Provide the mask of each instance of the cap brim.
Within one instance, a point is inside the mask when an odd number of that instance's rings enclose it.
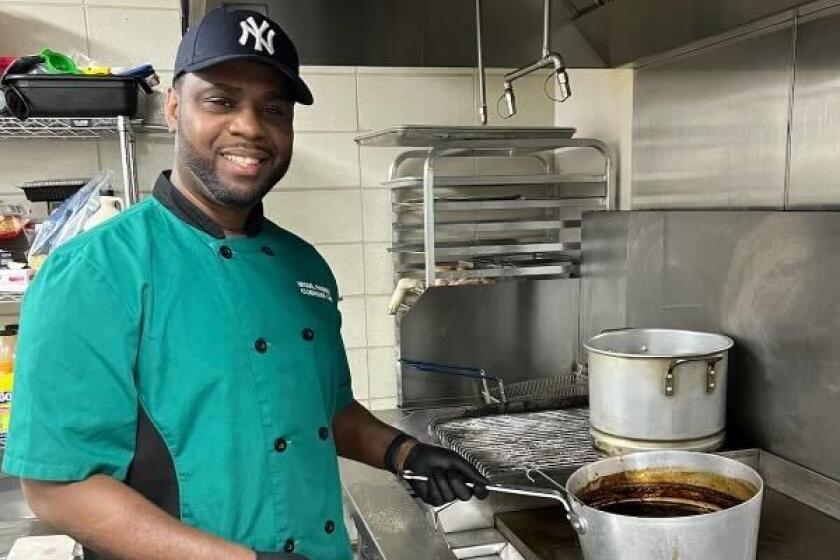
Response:
[[[304,105],[312,105],[314,101],[311,91],[305,82],[291,68],[286,65],[266,56],[256,55],[237,54],[225,56],[216,57],[188,65],[181,69],[175,78],[186,72],[196,72],[226,62],[237,60],[249,60],[263,64],[277,70],[289,79],[294,89],[294,93],[295,101]]]

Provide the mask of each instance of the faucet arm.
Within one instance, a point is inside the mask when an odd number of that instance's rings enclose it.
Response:
[[[551,61],[559,88],[559,100],[562,102],[567,100],[572,95],[570,81],[563,58],[557,53],[551,53],[548,57]]]
[[[550,57],[546,57],[538,60],[529,65],[513,71],[505,75],[504,80],[505,87],[513,83],[512,82],[533,72],[552,65],[552,61]]]

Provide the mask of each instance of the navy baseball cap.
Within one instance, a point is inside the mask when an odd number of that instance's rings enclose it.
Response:
[[[229,10],[218,8],[207,13],[202,20],[188,30],[182,39],[177,53],[174,70],[175,79],[188,72],[195,72],[223,62],[234,60],[252,60],[274,68],[288,78],[293,87],[295,101],[310,106],[313,102],[312,93],[299,74],[299,57],[294,44],[277,23],[257,12],[245,10]]]

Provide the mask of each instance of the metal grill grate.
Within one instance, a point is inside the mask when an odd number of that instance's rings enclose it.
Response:
[[[569,398],[588,395],[588,383],[586,379],[575,373],[569,373],[551,377],[535,379],[511,384],[505,388],[505,398],[506,402],[525,401],[541,401],[548,402],[554,400],[562,401]],[[501,397],[498,387],[493,387],[489,390],[493,397],[500,399]]]
[[[469,461],[484,475],[491,479],[522,473],[530,466],[549,472],[560,472],[569,471],[600,458],[593,448],[589,434],[589,411],[586,407],[517,414],[504,414],[433,421],[429,428],[444,446],[458,453]]]

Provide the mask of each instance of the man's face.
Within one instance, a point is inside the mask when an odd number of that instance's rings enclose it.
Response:
[[[166,117],[170,128],[176,131],[176,165],[193,176],[200,195],[221,206],[248,207],[257,203],[286,174],[292,154],[294,105],[291,86],[282,75],[266,66],[250,61],[232,61],[180,77],[178,86],[169,92],[166,103]]]

